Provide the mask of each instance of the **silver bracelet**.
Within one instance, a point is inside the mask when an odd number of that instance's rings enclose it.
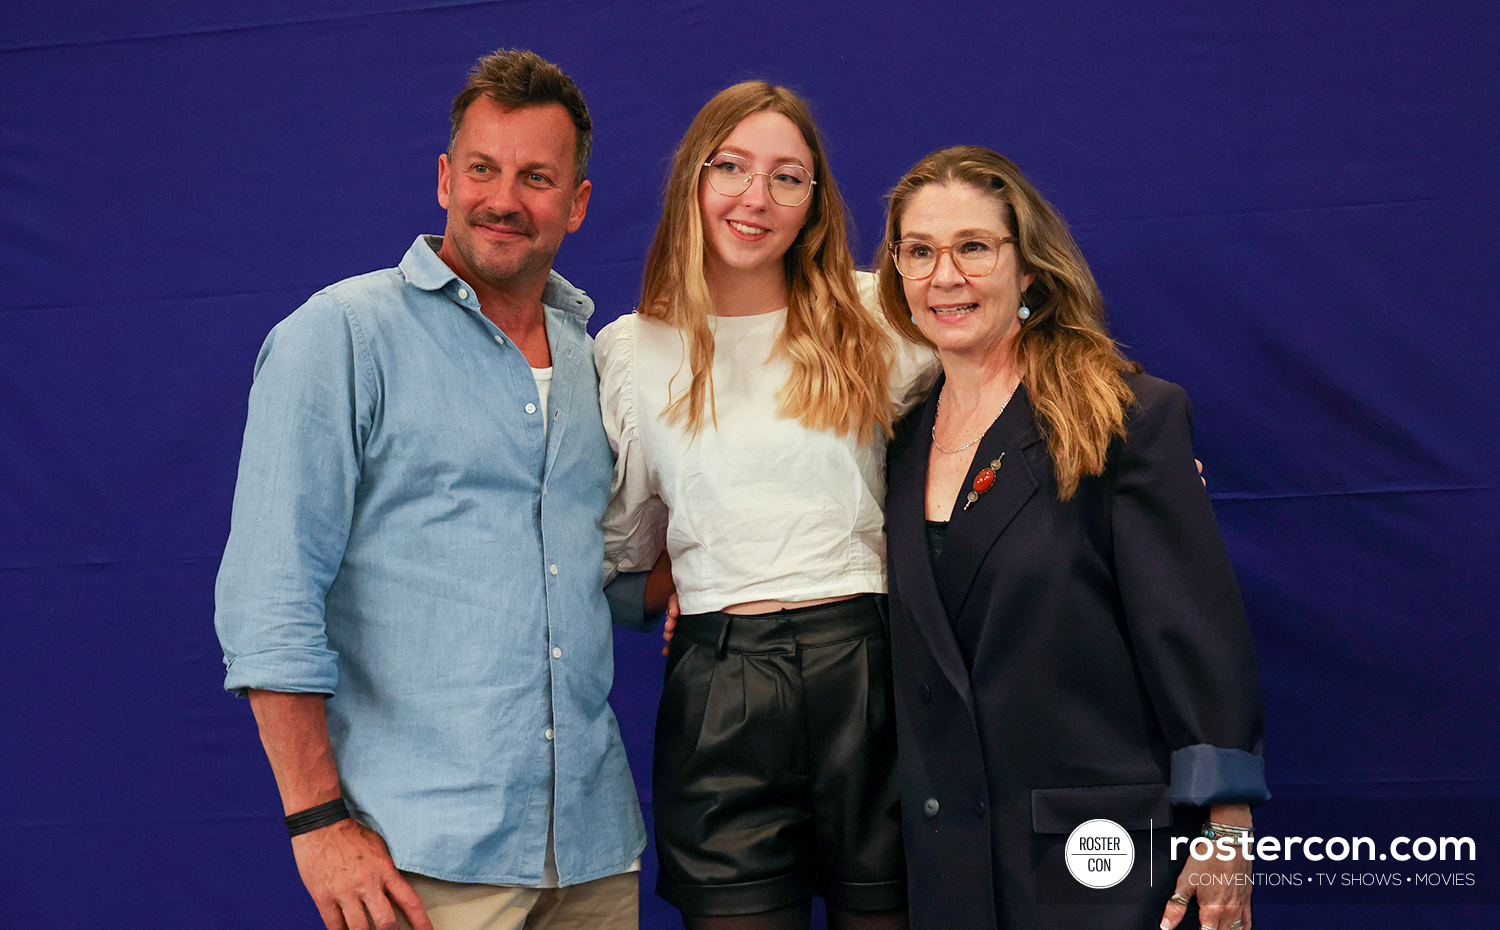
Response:
[[[1243,840],[1254,840],[1253,828],[1224,824],[1208,820],[1203,829],[1202,836],[1214,840],[1222,837],[1231,838],[1236,842]]]

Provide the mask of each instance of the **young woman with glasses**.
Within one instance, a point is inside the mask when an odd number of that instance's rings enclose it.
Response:
[[[777,930],[807,927],[812,895],[823,895],[834,930],[897,930],[906,926],[886,617],[883,448],[899,405],[929,384],[936,364],[932,352],[891,336],[877,314],[871,276],[856,276],[847,243],[844,206],[806,103],[790,90],[750,81],[723,90],[696,115],[674,156],[661,219],[649,252],[639,309],[606,326],[595,343],[607,431],[617,454],[614,498],[605,517],[607,561],[619,572],[646,572],[665,549],[680,606],[657,724],[653,792],[661,895],[681,910],[688,930]]]

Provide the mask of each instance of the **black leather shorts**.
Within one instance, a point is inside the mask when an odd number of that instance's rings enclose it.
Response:
[[[832,604],[748,617],[717,613],[681,616],[670,649],[656,731],[653,785],[656,842],[660,865],[657,893],[685,913],[702,916],[753,914],[778,909],[822,894],[832,908],[870,912],[905,909],[905,869],[901,846],[888,630],[884,595],[866,595]]]

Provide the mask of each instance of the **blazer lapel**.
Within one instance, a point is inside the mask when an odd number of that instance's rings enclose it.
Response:
[[[930,436],[935,416],[935,402],[941,387],[941,381],[920,411],[920,419],[916,426],[916,440],[891,461],[891,471],[888,477],[887,516],[892,550],[899,550],[900,556],[889,561],[906,606],[927,643],[935,660],[972,714],[974,710],[967,666],[958,645],[934,576],[926,545],[925,507],[928,443],[924,438]]]
[[[951,517],[936,575],[936,585],[945,595],[950,615],[960,617],[981,566],[992,547],[1023,506],[1037,491],[1038,483],[1026,461],[1025,449],[1041,441],[1024,386],[1020,386],[1005,410],[981,441]],[[967,498],[978,472],[1000,458],[993,485],[964,509]]]

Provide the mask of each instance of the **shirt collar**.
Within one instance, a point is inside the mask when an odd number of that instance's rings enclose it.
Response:
[[[424,291],[437,291],[458,280],[458,275],[436,254],[443,241],[440,235],[419,235],[405,254],[398,267],[408,283]],[[594,303],[582,290],[574,286],[554,270],[549,275],[541,300],[545,305],[575,316],[585,323],[594,311]]]

